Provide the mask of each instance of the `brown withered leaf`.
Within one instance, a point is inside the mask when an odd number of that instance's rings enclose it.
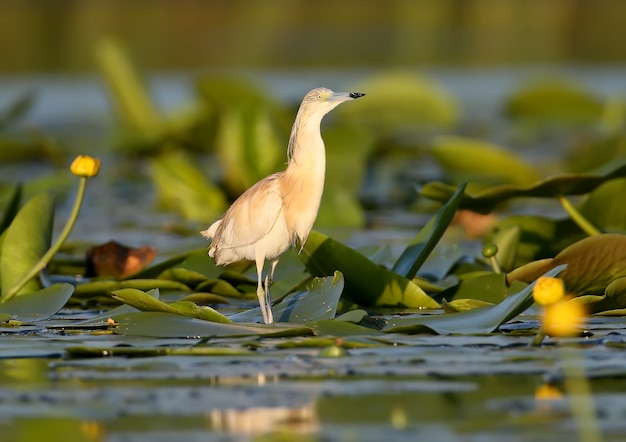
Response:
[[[86,251],[86,277],[101,276],[125,277],[136,273],[144,268],[151,263],[158,253],[157,249],[147,246],[136,248],[127,247],[113,240],[101,245],[92,247]]]

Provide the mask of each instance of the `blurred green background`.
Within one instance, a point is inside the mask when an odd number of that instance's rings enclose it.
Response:
[[[515,65],[530,63],[623,63],[626,58],[626,25],[626,2],[619,0],[318,0],[176,0],[1,0],[0,9],[0,72],[80,72],[93,70],[92,47],[103,34],[113,36],[124,43],[139,65],[146,69],[190,69],[210,67],[263,67],[267,68],[334,67],[394,67],[436,65],[464,66]]]

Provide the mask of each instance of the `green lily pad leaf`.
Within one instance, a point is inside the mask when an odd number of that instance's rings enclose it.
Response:
[[[490,212],[499,204],[509,199],[521,197],[545,197],[553,198],[566,195],[579,195],[589,193],[603,183],[612,179],[626,177],[626,159],[619,159],[592,171],[581,173],[567,173],[551,176],[537,181],[533,184],[524,186],[504,184],[492,186],[486,189],[470,193],[466,192],[459,207],[485,214]],[[439,182],[428,182],[420,188],[420,195],[438,201],[445,202],[455,193],[456,187]]]
[[[442,302],[442,307],[445,313],[449,314],[458,312],[471,310],[482,307],[488,306],[492,306],[494,303],[479,300],[477,299],[456,299],[448,302],[444,299]]]
[[[626,193],[626,179],[616,179],[609,182],[603,183],[586,197],[578,209],[582,216],[594,226],[605,231],[611,231],[619,230],[626,231],[626,204],[622,204]]]
[[[367,336],[380,336],[384,334],[379,331],[346,321],[328,320],[318,320],[309,324],[312,328],[317,336],[331,336],[337,338],[344,337]]]
[[[521,313],[533,304],[532,292],[535,282],[518,293],[511,295],[498,304],[457,313],[432,316],[421,315],[417,317],[410,317],[391,319],[387,321],[387,325],[382,330],[391,333],[406,333],[410,334],[421,333],[450,334],[456,333],[473,334],[491,333],[497,330],[500,326]],[[565,269],[566,265],[561,265],[547,272],[544,276],[555,276]]]
[[[499,263],[502,270],[506,272],[513,269],[515,266],[518,254],[518,250],[522,232],[520,225],[512,224],[505,227],[501,228],[495,233],[491,242],[497,246],[498,250],[495,256]]]
[[[21,209],[5,231],[0,258],[0,285],[1,293],[7,293],[36,264],[49,248],[51,243],[53,216],[54,218],[54,198],[51,193],[45,192],[32,197]],[[33,279],[22,288],[17,294],[18,296],[35,292],[41,288],[39,281]]]
[[[141,311],[158,312],[166,312],[209,321],[224,323],[230,323],[230,320],[213,309],[206,306],[200,306],[188,301],[181,301],[168,304],[161,301],[140,290],[128,288],[128,289],[117,290],[112,292],[112,296],[116,299]]]
[[[390,137],[417,128],[449,128],[458,122],[458,106],[454,99],[436,82],[424,76],[411,73],[394,72],[379,75],[369,79],[356,86],[355,90],[363,90],[377,99],[365,100],[357,106],[343,106],[336,110],[337,119],[348,120],[353,125],[366,127],[370,131],[385,137]]]
[[[158,279],[170,280],[179,282],[193,289],[199,286],[203,282],[207,281],[207,277],[203,274],[195,271],[180,267],[174,267],[166,270],[159,275]]]
[[[309,272],[315,276],[330,276],[337,270],[344,274],[345,282],[344,294],[348,296],[352,301],[362,306],[386,306],[416,308],[439,308],[438,304],[413,282],[392,271],[383,268],[375,264],[358,252],[316,231],[311,232],[299,256],[303,261]]]
[[[460,202],[466,185],[463,183],[441,209],[429,221],[420,231],[403,252],[394,265],[392,270],[405,278],[413,278],[419,269],[426,260],[446,230],[452,220]]]
[[[197,286],[196,289],[198,291],[202,291],[224,296],[240,298],[244,295],[229,283],[229,282],[222,279],[213,279],[211,280],[207,280],[203,283]]]
[[[583,300],[589,313],[596,314],[601,313],[610,312],[614,315],[617,311],[626,309],[626,277],[620,277],[613,280],[607,287],[603,296],[589,295],[580,296],[573,299],[580,302],[581,298],[587,298]]]
[[[49,318],[63,308],[72,295],[75,287],[70,284],[65,283],[61,284],[55,284],[25,296],[17,296],[6,302],[0,304],[0,314],[8,314],[14,317],[14,319],[25,322],[34,322],[48,319]]]
[[[603,107],[602,102],[578,84],[567,78],[548,77],[536,79],[524,86],[513,94],[506,103],[505,112],[509,117],[526,122],[538,123],[561,124],[569,123],[570,124],[595,123],[601,118]]]
[[[180,299],[180,301],[189,301],[194,303],[198,305],[221,304],[229,304],[229,300],[224,297],[211,293],[200,292],[196,292],[191,294],[187,295]]]
[[[303,323],[323,319],[331,319],[335,317],[338,303],[344,288],[344,278],[340,272],[335,272],[334,276],[315,278],[307,285],[307,289],[288,294],[271,308],[276,322]],[[232,315],[228,317],[235,322],[263,322],[259,306],[256,308]]]
[[[70,357],[77,358],[120,357],[142,357],[165,356],[254,356],[256,353],[250,350],[221,347],[196,346],[179,348],[180,347],[166,347],[142,348],[126,346],[106,347],[97,347],[78,346],[74,347],[68,347],[64,349]]]
[[[517,280],[525,282],[532,281],[545,272],[562,264],[567,264],[567,268],[559,277],[563,279],[567,291],[576,294],[602,294],[612,281],[626,276],[626,235],[612,234],[602,234],[583,239],[567,247],[555,257],[531,262],[510,272],[507,276],[508,283]]]
[[[227,207],[226,197],[219,188],[206,179],[205,175],[200,171],[192,159],[180,150],[159,155],[151,160],[151,176],[156,187],[159,207],[176,211],[189,220],[202,221],[217,219]]]
[[[374,140],[370,131],[365,131],[360,128],[342,125],[341,127],[328,127],[324,129],[324,141],[328,148],[326,152],[327,158],[326,180],[325,186],[333,192],[324,192],[315,225],[322,227],[331,227],[338,226],[359,228],[365,225],[365,213],[359,201],[360,188],[366,173],[367,161],[374,145]]]
[[[162,133],[163,122],[150,99],[146,90],[133,67],[132,67],[124,50],[116,41],[109,39],[103,39],[98,42],[96,49],[96,58],[103,75],[109,86],[117,108],[118,113],[126,127],[142,138],[153,138]]]
[[[220,115],[215,143],[222,169],[226,173],[225,180],[228,189],[234,194],[240,194],[256,182],[277,169],[285,148],[281,138],[281,134],[277,133],[272,117],[267,110],[261,106],[256,106],[245,110],[231,108],[223,109]]]
[[[505,183],[522,186],[530,185],[539,178],[536,169],[510,150],[479,140],[455,136],[441,136],[435,138],[430,151],[445,171],[451,174],[456,180],[467,181],[477,181],[491,183]]]
[[[262,324],[233,324],[213,322],[187,317],[176,314],[160,312],[141,312],[137,313],[130,313],[114,316],[113,319],[119,324],[115,329],[117,333],[136,336],[157,337],[221,337],[262,336],[269,337],[308,336],[313,334],[312,328],[297,324],[272,324],[268,325]]]
[[[567,218],[561,220],[537,215],[513,215],[502,220],[495,228],[489,241],[493,242],[500,231],[506,231],[510,229],[520,229],[520,235],[515,258],[510,270],[537,259],[555,255],[573,243],[585,237],[584,233],[571,219]]]
[[[74,297],[85,298],[104,295],[108,296],[111,291],[130,288],[142,291],[147,291],[153,289],[189,292],[192,290],[186,285],[176,281],[157,279],[132,279],[128,280],[97,280],[84,283],[77,286]]]
[[[0,218],[0,234],[6,230],[18,212],[22,194],[22,184],[16,184],[13,188],[8,199],[8,202],[3,212],[2,218]]]
[[[360,309],[355,309],[346,312],[335,318],[336,321],[342,321],[351,322],[357,324],[359,323],[368,316],[367,311]]]
[[[505,297],[507,292],[506,279],[505,275],[488,272],[474,277],[462,279],[458,284],[448,288],[437,294],[436,299],[445,299],[449,302],[458,299],[472,299],[492,303],[500,303]]]

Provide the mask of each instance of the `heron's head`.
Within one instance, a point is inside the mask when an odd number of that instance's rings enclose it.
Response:
[[[364,93],[352,92],[353,93],[341,92],[334,92],[328,88],[320,87],[309,91],[305,96],[302,103],[301,108],[308,111],[318,113],[318,112],[324,115],[343,102],[356,99],[365,95]]]

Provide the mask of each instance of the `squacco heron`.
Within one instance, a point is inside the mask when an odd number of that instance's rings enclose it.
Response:
[[[201,233],[204,237],[212,239],[208,252],[218,265],[224,265],[243,260],[255,261],[258,279],[257,294],[264,322],[268,324],[274,322],[271,308],[270,287],[279,258],[291,245],[295,246],[299,242],[301,248],[307,239],[318,213],[324,186],[325,174],[325,147],[320,130],[321,121],[325,115],[341,103],[364,96],[364,93],[340,93],[324,88],[316,88],[306,94],[298,110],[288,145],[288,161],[286,170],[272,174],[258,182],[246,191],[232,204],[223,217]],[[265,260],[272,261],[263,286],[262,276]]]

